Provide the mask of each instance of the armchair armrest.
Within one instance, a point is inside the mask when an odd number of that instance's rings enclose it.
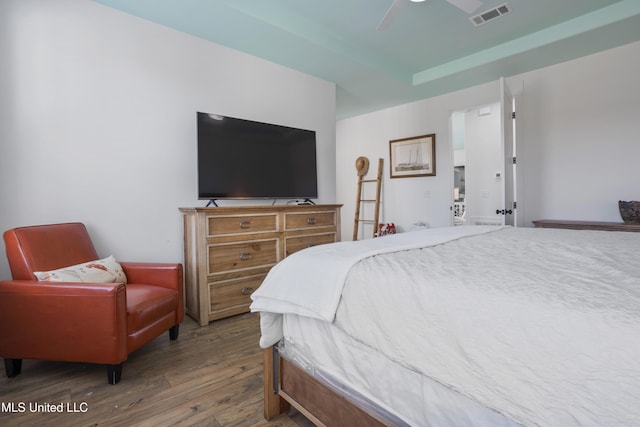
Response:
[[[120,262],[127,278],[128,282],[154,285],[176,290],[182,293],[183,285],[183,269],[181,264],[177,263],[152,263],[130,262]]]
[[[184,277],[182,264],[178,263],[153,263],[131,262],[120,262],[127,279],[128,283],[145,284],[158,286],[178,291],[178,300],[181,302],[177,309],[175,322],[178,324],[182,322],[184,317]]]
[[[21,280],[0,281],[0,356],[6,358],[52,360],[115,364],[123,362],[127,357],[127,324],[126,291],[125,285],[116,283],[102,284],[60,282],[56,283]]]

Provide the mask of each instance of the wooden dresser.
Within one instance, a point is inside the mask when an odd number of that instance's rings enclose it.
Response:
[[[640,224],[634,224],[619,222],[578,221],[574,220],[553,220],[543,219],[541,220],[535,220],[531,222],[538,228],[557,228],[570,229],[591,230],[614,231],[640,232]]]
[[[203,326],[214,320],[249,311],[251,293],[258,288],[271,267],[290,254],[311,246],[340,241],[340,205],[293,205],[289,206],[246,206],[203,208],[182,208],[184,227],[184,251],[186,312]]]

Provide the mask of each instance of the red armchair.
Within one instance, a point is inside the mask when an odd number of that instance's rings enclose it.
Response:
[[[127,278],[127,284],[109,283],[42,282],[36,280],[34,272],[52,270],[97,260],[98,256],[83,223],[68,223],[16,228],[5,232],[3,236],[13,280],[0,281],[0,357],[4,358],[6,374],[11,378],[21,373],[22,359],[31,359],[106,364],[109,384],[115,384],[121,379],[122,365],[131,353],[168,330],[171,341],[177,339],[180,325],[184,317],[183,290],[183,272],[181,264],[155,263],[120,263]]]

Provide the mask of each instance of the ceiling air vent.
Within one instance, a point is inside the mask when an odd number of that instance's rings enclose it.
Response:
[[[488,22],[505,15],[511,12],[512,10],[511,6],[507,3],[505,3],[496,7],[469,18],[472,23],[476,26],[480,26]]]

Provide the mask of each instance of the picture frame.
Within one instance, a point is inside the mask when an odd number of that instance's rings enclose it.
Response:
[[[419,136],[393,140],[390,141],[390,178],[406,178],[411,177],[436,176],[436,159],[435,154],[436,138],[436,134],[428,134]]]

